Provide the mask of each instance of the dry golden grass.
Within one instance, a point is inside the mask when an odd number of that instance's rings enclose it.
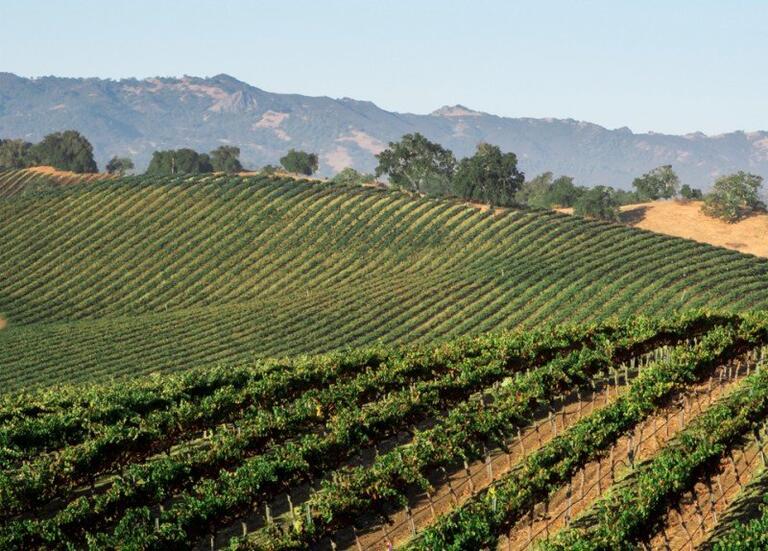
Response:
[[[301,174],[288,172],[280,170],[276,170],[273,175],[275,177],[280,177],[291,178],[295,180],[306,180],[319,182],[323,182],[329,180],[326,178],[312,176],[308,176]],[[243,177],[254,176],[259,176],[264,174],[260,171],[242,171],[236,174]]]
[[[81,178],[86,177],[90,179],[103,178],[111,177],[111,175],[105,173],[91,174],[80,174],[69,171],[62,171],[50,166],[38,166],[25,169],[31,172],[52,176],[59,178]]]
[[[621,207],[621,219],[625,224],[663,234],[690,239],[763,257],[768,257],[768,214],[757,214],[736,223],[732,224],[704,215],[701,211],[702,201],[658,201]],[[560,212],[571,214],[573,209],[557,209]]]

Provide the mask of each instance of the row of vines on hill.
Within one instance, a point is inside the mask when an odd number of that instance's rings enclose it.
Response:
[[[455,203],[413,197],[401,192],[260,177],[246,178],[220,176],[159,178],[141,176],[67,186],[51,191],[0,199],[0,217],[7,222],[0,236],[0,309],[9,326],[0,333],[0,386],[4,392],[60,381],[90,381],[151,372],[169,372],[194,366],[247,364],[260,357],[300,352],[314,353],[378,342],[422,342],[491,330],[550,322],[598,320],[637,313],[668,314],[687,307],[725,307],[738,311],[768,305],[768,263],[734,252],[621,227],[552,213],[520,210],[490,213]]]
[[[761,315],[738,316],[697,313],[664,320],[648,319],[510,332],[456,340],[432,347],[394,349],[383,346],[314,357],[259,362],[250,367],[205,369],[111,386],[67,387],[53,391],[35,391],[0,399],[0,503],[0,548],[187,548],[195,541],[244,549],[296,549],[342,541],[345,530],[354,529],[356,546],[368,546],[364,534],[436,484],[435,473],[455,471],[488,457],[489,449],[505,448],[551,409],[554,401],[563,404],[590,388],[598,395],[606,382],[623,377],[623,386],[598,405],[521,455],[509,469],[441,514],[414,537],[392,536],[394,541],[414,549],[477,549],[494,545],[536,504],[561,489],[582,466],[600,456],[619,438],[720,366],[745,357],[751,372],[736,379],[730,391],[682,428],[665,446],[589,506],[577,522],[541,544],[555,548],[617,548],[640,540],[671,500],[742,435],[763,421],[768,407],[768,371],[761,368],[759,350],[768,342],[768,319]],[[282,513],[276,504],[287,500],[290,508]]]
[[[31,169],[21,169],[19,170],[0,170],[0,199],[20,195],[38,194],[50,191],[60,187],[105,179],[108,176],[101,174],[78,174],[72,173]]]

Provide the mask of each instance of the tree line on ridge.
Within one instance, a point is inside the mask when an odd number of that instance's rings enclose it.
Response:
[[[518,166],[517,156],[511,152],[504,152],[496,145],[479,143],[473,155],[458,160],[453,152],[417,133],[405,135],[378,154],[375,175],[363,174],[350,167],[343,169],[331,181],[342,184],[362,184],[385,176],[391,186],[424,195],[454,197],[498,207],[523,206],[542,208],[573,208],[575,213],[587,217],[618,221],[621,206],[663,199],[680,198],[685,200],[704,199],[703,210],[707,215],[734,222],[765,208],[759,194],[763,179],[759,176],[741,171],[718,178],[707,195],[687,184],[681,186],[679,178],[670,165],[660,166],[635,179],[632,192],[607,186],[576,186],[573,177],[546,172],[528,180]],[[37,145],[18,139],[0,139],[0,169],[15,169],[44,165],[78,173],[94,173],[98,171],[90,142],[77,131],[69,130],[46,135]],[[189,148],[155,151],[145,174],[158,176],[220,172],[234,174],[245,170],[240,160],[240,150],[237,146],[223,145],[208,153],[201,153]],[[319,156],[315,153],[291,149],[279,161],[284,171],[309,177],[319,169]],[[115,156],[105,166],[107,173],[122,175],[135,169],[131,158]],[[276,173],[280,167],[268,165],[259,170],[263,173]]]

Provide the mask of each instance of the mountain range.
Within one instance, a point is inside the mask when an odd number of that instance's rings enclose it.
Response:
[[[154,150],[187,147],[206,152],[223,144],[239,145],[243,162],[249,168],[276,163],[291,147],[319,153],[321,175],[330,175],[348,166],[372,172],[376,165],[375,154],[405,133],[418,132],[454,151],[458,158],[471,154],[479,142],[490,142],[518,155],[520,167],[530,176],[546,171],[570,175],[581,185],[610,185],[627,189],[635,176],[661,164],[672,164],[684,183],[707,189],[716,176],[743,169],[768,177],[768,132],[734,132],[713,136],[696,133],[677,135],[632,132],[629,128],[608,129],[596,124],[568,119],[507,118],[473,110],[460,105],[446,106],[426,115],[385,111],[369,101],[267,92],[224,74],[208,78],[192,77],[109,80],[95,78],[21,77],[11,73],[0,73],[0,138],[21,138],[35,142],[54,130],[77,129],[92,142],[100,167],[113,155],[133,157],[139,170],[146,167]]]

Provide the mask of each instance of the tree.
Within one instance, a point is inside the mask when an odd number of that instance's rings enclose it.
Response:
[[[239,159],[240,153],[240,148],[233,146],[229,146],[223,145],[211,152],[210,157],[213,170],[217,172],[224,172],[228,174],[234,174],[243,171],[243,167]]]
[[[697,188],[692,188],[687,184],[683,184],[680,190],[680,195],[683,199],[690,200],[698,200],[702,199],[703,195],[702,190]]]
[[[288,153],[280,159],[280,163],[284,167],[286,171],[305,175],[309,176],[315,173],[319,167],[319,162],[318,155],[314,153],[310,153],[294,149],[290,149]]]
[[[185,148],[175,150],[155,151],[146,172],[149,175],[163,175],[194,174],[211,173],[213,169],[209,156],[206,154],[201,154],[191,149]]]
[[[611,189],[614,193],[614,198],[618,205],[627,205],[641,203],[647,200],[641,197],[637,192],[633,191],[629,191],[621,189],[615,190],[609,186],[608,189]]]
[[[614,196],[614,190],[604,186],[597,186],[586,191],[577,201],[574,207],[574,213],[581,216],[612,221],[619,221],[619,211],[618,204]]]
[[[561,207],[570,207],[574,206],[576,202],[585,192],[586,188],[575,185],[573,177],[567,176],[561,176],[553,181],[549,194],[550,206]]]
[[[464,158],[460,163],[453,180],[454,193],[459,196],[467,199],[495,205],[511,205],[515,203],[515,195],[524,183],[524,175],[517,167],[517,156],[513,153],[502,153],[499,147],[491,144],[482,143],[477,146],[476,152],[472,157]]]
[[[16,169],[25,168],[33,165],[32,144],[23,140],[17,139],[9,139],[7,140],[0,140],[0,169]]]
[[[517,204],[541,208],[549,208],[552,206],[549,199],[549,194],[551,190],[554,179],[554,174],[548,171],[536,176],[529,180],[525,181],[514,197]]]
[[[721,177],[716,180],[710,193],[706,195],[702,210],[705,214],[722,219],[730,223],[738,221],[756,210],[765,208],[759,198],[758,191],[762,184],[763,180],[761,176],[740,171],[738,173]]]
[[[552,172],[545,172],[525,182],[515,196],[516,203],[539,208],[547,209],[555,207],[572,207],[581,195],[585,192],[585,188],[574,184],[571,176],[561,176],[555,179]]]
[[[662,198],[668,199],[675,196],[679,187],[680,182],[678,177],[672,169],[672,165],[664,165],[654,169],[640,177],[636,178],[632,184],[636,189],[638,196],[642,200],[656,200]]]
[[[399,142],[390,142],[387,149],[377,155],[378,165],[375,171],[376,178],[386,174],[391,184],[411,191],[438,194],[444,193],[449,189],[456,165],[456,161],[452,152],[429,140],[419,133],[404,135]]]
[[[106,164],[106,171],[110,174],[117,174],[121,176],[134,168],[134,163],[130,158],[124,157],[120,158],[115,156]]]
[[[56,169],[81,173],[94,173],[98,171],[93,155],[93,148],[86,138],[76,131],[72,130],[48,134],[43,140],[32,148],[32,153],[37,163],[52,166]]]
[[[260,172],[265,175],[273,175],[277,173],[279,169],[279,167],[269,164],[267,164],[260,169]]]
[[[361,185],[374,180],[374,176],[370,174],[364,174],[359,172],[353,168],[347,167],[337,173],[332,179],[333,182],[340,185]]]

